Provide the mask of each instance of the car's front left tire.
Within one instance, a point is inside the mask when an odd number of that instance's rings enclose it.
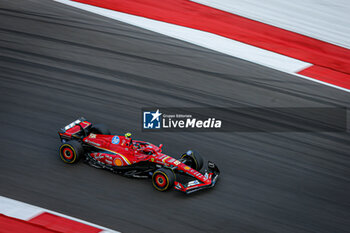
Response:
[[[84,152],[83,149],[82,145],[77,141],[67,141],[69,142],[62,143],[59,149],[59,153],[61,158],[65,163],[69,163],[70,164],[78,162],[82,157]]]

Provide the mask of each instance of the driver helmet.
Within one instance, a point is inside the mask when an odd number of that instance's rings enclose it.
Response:
[[[125,138],[127,141],[128,146],[132,146],[133,145],[131,135],[133,135],[129,132],[125,133]]]

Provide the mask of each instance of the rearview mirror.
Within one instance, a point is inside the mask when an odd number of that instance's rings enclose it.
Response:
[[[159,144],[158,148],[159,147],[160,150],[163,146],[163,144]]]

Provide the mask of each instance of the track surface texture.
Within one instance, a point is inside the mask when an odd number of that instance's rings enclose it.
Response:
[[[149,106],[170,107],[206,107],[210,106],[233,107],[251,106],[286,107],[302,107],[349,106],[350,98],[348,93],[205,49],[180,41],[47,0],[1,0],[0,5],[0,125],[0,195],[5,196],[76,217],[124,232],[277,232],[350,232],[350,226],[350,172],[349,167],[350,135],[343,133],[141,133],[141,108]],[[156,191],[149,180],[130,179],[90,167],[82,162],[76,165],[68,165],[60,161],[58,154],[59,141],[56,130],[74,120],[82,115],[94,123],[108,123],[112,132],[119,134],[132,130],[134,138],[164,144],[164,151],[175,157],[190,148],[197,149],[202,155],[215,161],[222,172],[218,184],[214,189],[187,196],[174,191],[163,193]]]

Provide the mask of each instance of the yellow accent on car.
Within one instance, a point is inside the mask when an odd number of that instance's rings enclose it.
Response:
[[[164,161],[170,157],[168,156],[167,156],[161,160],[163,161],[161,162],[166,162]]]

